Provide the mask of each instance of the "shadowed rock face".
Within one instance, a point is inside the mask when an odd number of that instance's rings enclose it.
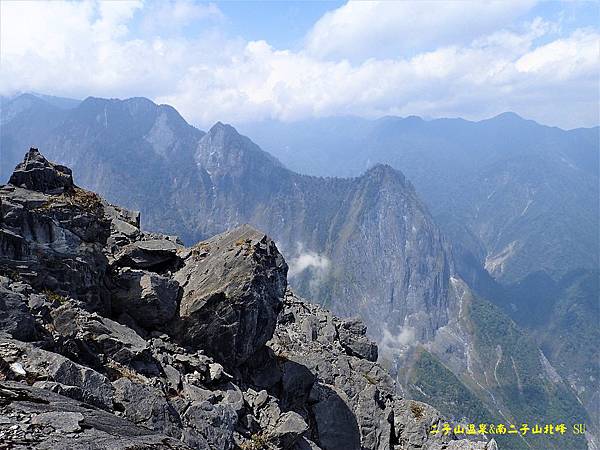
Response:
[[[318,450],[485,449],[486,442],[456,441],[454,436],[432,437],[427,430],[442,419],[434,409],[419,403],[420,415],[410,413],[412,402],[400,398],[389,375],[376,363],[377,347],[366,335],[366,326],[358,319],[342,320],[286,291],[287,265],[271,238],[248,226],[241,226],[186,249],[177,238],[139,230],[139,214],[108,204],[92,193],[65,182],[70,172],[47,161],[33,149],[17,168],[11,184],[1,187],[0,259],[0,442],[12,448],[45,449],[262,449]]]

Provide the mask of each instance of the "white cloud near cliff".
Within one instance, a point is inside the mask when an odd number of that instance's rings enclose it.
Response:
[[[313,277],[321,279],[328,274],[332,262],[324,255],[309,251],[307,252],[303,251],[302,246],[299,246],[299,254],[296,256],[289,259],[288,264],[289,265],[288,276],[292,278],[301,274],[310,269],[313,273]]]
[[[407,326],[400,328],[399,332],[395,333],[390,332],[388,328],[384,328],[383,332],[383,336],[378,344],[380,353],[384,357],[389,359],[390,358],[404,354],[412,345],[416,343],[415,336],[415,332],[414,328]]]
[[[289,267],[288,272],[288,276],[293,283],[294,278],[300,278],[307,283],[310,294],[314,297],[318,297],[320,289],[329,275],[332,266],[331,261],[326,255],[311,251],[307,251],[302,243],[297,242],[295,252],[287,255],[286,258]]]
[[[564,31],[560,23],[538,18],[523,20],[519,19],[534,4],[529,2],[466,2],[436,2],[351,3],[326,14],[307,32],[304,46],[296,50],[276,49],[265,40],[247,41],[240,37],[227,36],[219,26],[224,16],[217,5],[178,0],[165,7],[163,2],[1,2],[0,94],[28,91],[83,98],[88,95],[111,97],[146,96],[156,101],[172,104],[191,122],[205,128],[218,120],[236,123],[270,118],[289,120],[335,115],[355,115],[371,117],[386,115],[460,116],[476,120],[509,110],[545,123],[567,127],[597,125],[598,119],[599,30],[595,27]],[[193,24],[195,33],[180,32]]]

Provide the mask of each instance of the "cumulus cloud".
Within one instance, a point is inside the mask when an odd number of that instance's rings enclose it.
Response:
[[[467,43],[481,35],[501,28],[531,9],[535,4],[536,0],[506,0],[493,2],[407,1],[352,1],[335,10],[325,14],[308,33],[306,46],[309,52],[319,57],[336,58],[344,58],[352,60],[374,58],[395,58],[445,45],[449,42],[458,43]]]
[[[187,16],[208,18],[216,15],[207,13],[202,16],[196,9],[215,9],[209,5],[190,5],[182,0],[169,3],[149,4],[125,0],[123,1],[49,2],[31,1],[5,2],[1,3],[0,52],[0,93],[5,94],[30,90],[58,95],[81,97],[91,95],[113,97],[147,96],[154,99],[159,95],[169,91],[181,73],[190,70],[192,59],[190,55],[196,53],[217,62],[222,40],[209,29],[196,40],[190,40],[178,35],[163,37],[157,27],[151,36],[144,38],[133,34],[133,26],[138,20],[143,24],[148,21],[167,30],[174,24],[183,24]]]
[[[579,31],[568,37],[565,45],[558,45],[559,40],[534,49],[534,41],[549,28],[535,21],[520,33],[506,32],[492,34],[486,39],[479,39],[467,46],[449,46],[422,53],[408,59],[370,59],[355,66],[346,60],[334,61],[316,59],[306,53],[276,50],[263,41],[248,43],[240,54],[236,55],[232,63],[218,64],[211,74],[208,67],[188,72],[181,80],[175,92],[159,99],[177,105],[187,114],[195,114],[201,123],[211,122],[216,109],[223,116],[234,122],[272,118],[287,120],[342,114],[375,117],[388,114],[404,115],[417,114],[431,116],[461,116],[474,119],[491,116],[507,110],[512,110],[545,123],[573,126],[597,124],[595,87],[597,82],[598,60],[592,49],[600,37],[596,31]],[[545,58],[545,70],[524,70],[526,61],[541,58],[535,54],[548,45],[559,52],[553,59]],[[569,102],[568,95],[580,97],[588,93],[589,102]],[[199,99],[215,107],[198,111]],[[577,121],[569,121],[569,117],[577,117]]]
[[[598,33],[588,30],[578,30],[569,37],[556,40],[536,48],[520,57],[515,63],[515,68],[519,73],[532,74],[559,81],[569,79],[574,76],[583,75],[598,76],[598,59],[600,55],[600,42]]]
[[[292,120],[330,115],[355,115],[373,117],[390,114],[400,115],[455,116],[478,119],[511,110],[544,123],[566,127],[597,125],[598,121],[598,46],[600,35],[597,29],[578,29],[563,36],[559,25],[538,19],[508,27],[532,5],[528,2],[469,2],[467,13],[464,2],[416,2],[350,3],[322,17],[307,34],[305,48],[295,51],[275,48],[266,41],[246,41],[224,35],[217,24],[224,18],[217,6],[179,0],[164,7],[164,3],[116,2],[2,2],[0,51],[0,95],[29,90],[58,95],[81,97],[89,95],[113,97],[147,96],[158,102],[173,104],[190,122],[205,128],[218,120],[236,123],[266,119]],[[188,34],[176,31],[193,24],[195,32]]]

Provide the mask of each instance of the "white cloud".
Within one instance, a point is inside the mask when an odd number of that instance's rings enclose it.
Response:
[[[508,110],[512,110],[543,122],[567,126],[597,124],[595,86],[599,64],[594,52],[589,50],[599,38],[597,31],[577,32],[566,39],[567,47],[578,50],[565,51],[557,58],[544,60],[550,77],[541,72],[523,70],[524,61],[535,57],[539,49],[557,47],[560,40],[535,49],[534,42],[543,32],[538,21],[534,21],[521,33],[499,32],[465,46],[450,46],[419,54],[409,59],[373,59],[354,65],[346,61],[331,61],[316,59],[304,52],[278,51],[262,41],[248,43],[243,50],[229,61],[189,72],[183,76],[175,91],[159,99],[176,105],[187,115],[203,123],[212,122],[216,113],[232,122],[270,118],[293,120],[307,117],[349,114],[374,117],[388,114],[407,115],[486,117]],[[583,91],[590,97],[585,104],[570,102],[565,93],[579,96]],[[562,73],[562,89],[556,89],[557,76]],[[210,108],[199,108],[198,104],[208,104]]]
[[[346,58],[352,60],[374,58],[395,58],[408,56],[417,51],[426,51],[439,46],[467,43],[481,35],[501,28],[531,9],[535,4],[536,0],[507,0],[503,1],[480,1],[474,2],[454,1],[352,1],[335,10],[324,15],[314,26],[307,36],[307,49],[313,55],[329,58]]]
[[[516,70],[522,73],[539,75],[545,78],[549,77],[555,80],[567,80],[575,75],[584,74],[598,77],[598,60],[600,56],[600,42],[598,33],[590,30],[578,30],[568,38],[560,39],[539,47],[520,57],[515,63]]]
[[[81,97],[89,95],[112,97],[146,96],[174,106],[191,122],[206,128],[218,120],[235,123],[266,118],[291,120],[309,117],[348,114],[373,117],[387,114],[439,116],[460,116],[476,119],[511,110],[542,122],[567,127],[598,124],[598,31],[584,28],[562,36],[556,24],[537,19],[509,29],[503,26],[530,7],[503,2],[486,3],[434,2],[435,14],[425,14],[432,4],[403,2],[349,4],[321,18],[308,35],[306,49],[294,51],[275,49],[266,42],[227,38],[215,25],[223,16],[216,6],[179,0],[166,8],[163,3],[117,2],[1,2],[0,95],[22,90],[31,90],[50,94]],[[400,51],[386,49],[382,58],[375,49],[387,42],[394,44],[408,40],[420,52],[404,57]],[[342,23],[364,38],[364,46],[348,43]],[[344,51],[355,51],[372,57],[360,61],[341,58]],[[194,34],[184,34],[176,30],[194,24]],[[315,43],[326,38],[326,23],[331,23],[326,45]],[[369,27],[362,30],[360,16]],[[465,3],[472,11],[465,15]]]
[[[417,343],[415,339],[415,332],[414,328],[406,326],[401,328],[398,333],[392,333],[385,327],[383,331],[383,336],[378,345],[380,354],[383,358],[390,359],[403,355],[411,346]]]
[[[332,262],[324,255],[319,254],[315,252],[303,251],[302,246],[299,244],[299,254],[289,260],[289,266],[288,275],[292,278],[301,274],[308,270],[313,271],[315,278],[323,278],[328,272]]]
[[[296,252],[291,253],[284,251],[284,254],[289,254],[286,258],[289,267],[288,272],[288,276],[292,282],[300,280],[308,283],[308,288],[312,297],[317,297],[320,290],[330,273],[331,267],[331,261],[326,255],[311,251],[307,251],[302,243],[296,242]]]

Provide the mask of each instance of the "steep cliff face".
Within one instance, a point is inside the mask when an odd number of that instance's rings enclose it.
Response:
[[[109,204],[95,194],[75,186],[68,168],[49,162],[35,149],[31,149],[5,186],[0,187],[0,288],[2,304],[0,327],[0,435],[9,448],[138,449],[357,449],[452,449],[493,450],[496,442],[457,440],[454,435],[432,435],[428,431],[443,420],[429,405],[400,398],[389,375],[376,363],[377,349],[360,320],[342,320],[286,291],[286,263],[271,238],[248,226],[240,227],[186,249],[177,238],[139,230],[139,214]]]

